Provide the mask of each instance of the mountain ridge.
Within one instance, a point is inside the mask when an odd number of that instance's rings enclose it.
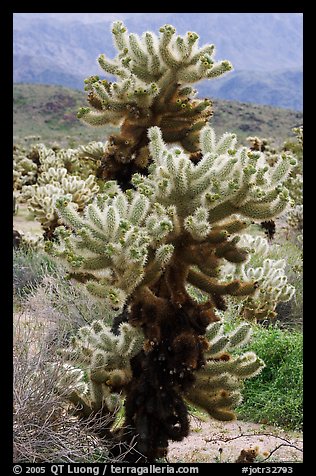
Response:
[[[234,92],[234,99],[244,101],[266,104],[298,110],[302,110],[302,30],[301,19],[298,14],[242,14],[234,13],[226,14],[212,13],[198,14],[178,13],[130,14],[102,14],[93,21],[88,21],[92,14],[84,14],[85,21],[74,20],[73,14],[34,14],[14,14],[14,82],[24,82],[58,84],[82,90],[84,79],[89,75],[102,73],[96,59],[101,52],[112,58],[115,53],[110,30],[111,24],[114,18],[123,19],[129,31],[140,33],[145,29],[156,31],[164,23],[173,23],[180,35],[192,29],[200,34],[200,43],[214,42],[216,47],[215,59],[229,59],[233,64],[235,70],[225,77],[206,82],[208,88],[220,98],[232,99],[230,91]],[[205,82],[201,82],[198,89],[206,89]],[[277,86],[281,79],[282,87]],[[295,72],[292,76],[289,71]]]

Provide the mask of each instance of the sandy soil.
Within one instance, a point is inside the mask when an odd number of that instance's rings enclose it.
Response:
[[[242,450],[252,448],[258,447],[258,455],[255,461],[258,462],[265,460],[268,462],[302,462],[303,458],[302,447],[302,433],[287,432],[281,429],[271,426],[240,421],[228,422],[220,422],[210,419],[204,422],[192,416],[191,427],[191,432],[189,436],[181,442],[174,442],[170,443],[168,455],[168,462],[175,462],[194,463],[196,462],[207,463],[224,462],[235,462]]]

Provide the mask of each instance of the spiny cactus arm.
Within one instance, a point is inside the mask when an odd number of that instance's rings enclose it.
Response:
[[[242,398],[241,395],[242,383],[244,379],[252,377],[261,371],[264,365],[262,361],[253,352],[247,352],[235,358],[226,352],[227,349],[231,349],[243,346],[248,342],[251,332],[251,326],[245,323],[241,324],[238,328],[228,334],[223,333],[223,322],[216,322],[211,324],[207,327],[205,336],[209,344],[205,352],[206,362],[195,374],[196,378],[194,385],[186,394],[186,398],[193,403],[207,411],[211,416],[219,420],[231,420],[236,417],[232,409],[240,404]]]
[[[87,107],[83,107],[78,110],[77,116],[79,119],[83,119],[86,123],[92,126],[103,126],[109,123],[115,125],[120,124],[122,118],[122,114],[114,111],[107,111],[109,110],[101,111],[94,111]]]
[[[85,145],[80,145],[77,149],[77,153],[79,158],[90,157],[88,158],[97,159],[101,159],[104,155],[107,143],[99,142],[92,141]]]
[[[118,352],[120,352],[123,357],[123,365],[128,365],[130,358],[138,353],[142,349],[144,341],[144,337],[142,332],[138,329],[126,323],[124,323],[119,326],[120,333],[118,341]]]
[[[228,373],[224,373],[216,376],[211,377],[206,375],[202,375],[199,373],[196,380],[195,385],[192,391],[197,388],[203,391],[216,394],[218,392],[225,389],[227,391],[239,391],[241,387],[239,382],[237,378],[233,377]]]
[[[207,240],[211,242],[212,236],[212,232],[215,236],[218,232],[222,234],[226,232],[226,237],[228,238],[230,234],[234,234],[239,232],[243,230],[249,226],[250,225],[250,221],[245,219],[242,220],[237,218],[230,217],[230,218],[231,219],[221,223],[221,225],[217,225],[213,226],[213,228],[210,234],[208,235]]]
[[[218,394],[210,396],[206,391],[199,390],[199,392],[195,389],[190,391],[186,394],[186,398],[194,404],[207,411],[209,415],[217,420],[222,421],[231,421],[236,419],[236,415],[229,407],[234,407],[240,404],[242,398],[239,392],[228,392],[222,389]]]
[[[91,403],[88,397],[89,386],[84,380],[84,373],[81,369],[65,363],[58,369],[57,376],[56,390],[70,401],[78,410],[82,414],[87,417],[92,413]],[[55,366],[48,368],[56,373],[56,364]]]
[[[243,346],[248,343],[250,339],[252,334],[252,330],[251,326],[246,323],[242,323],[244,324],[239,325],[235,330],[230,333],[228,337],[229,341],[229,349],[237,348]]]
[[[187,68],[182,70],[178,75],[178,79],[184,83],[188,83],[189,84],[197,82],[205,78],[208,79],[214,78],[222,75],[232,70],[232,66],[230,62],[225,60],[215,63],[212,62],[212,60],[206,60],[206,54],[200,58],[201,63],[196,67]]]
[[[154,160],[149,177],[136,176],[133,182],[136,187],[146,189],[164,204],[176,204],[178,213],[183,219],[195,213],[197,209],[204,209],[209,211],[208,217],[202,220],[189,219],[188,227],[194,227],[194,222],[207,222],[216,225],[218,221],[227,220],[230,215],[241,215],[258,220],[280,214],[288,203],[288,191],[280,186],[271,188],[269,176],[273,173],[267,165],[263,166],[265,160],[263,154],[250,151],[243,147],[237,150],[232,148],[236,142],[236,135],[226,134],[216,142],[215,134],[209,126],[204,126],[200,134],[200,140],[206,153],[195,166],[178,147],[168,148],[164,143],[161,132],[158,127],[149,128],[148,135],[150,140],[149,148]],[[290,159],[284,158],[282,163],[289,171],[293,165]],[[204,223],[202,236],[207,234],[207,223]],[[200,233],[197,228],[194,232],[196,238]]]
[[[189,283],[198,288],[210,294],[231,294],[237,290],[240,285],[238,280],[229,283],[225,283],[221,284],[216,280],[207,276],[200,272],[190,269],[187,279]]]
[[[63,167],[59,168],[51,167],[49,167],[48,170],[40,174],[37,180],[38,185],[43,185],[51,183],[55,183],[56,185],[61,183],[62,178],[66,177],[67,173],[67,169]]]
[[[72,339],[70,347],[61,351],[64,358],[71,362],[72,366],[65,364],[71,370],[63,376],[64,381],[62,386],[68,388],[67,396],[73,403],[82,405],[85,416],[89,416],[91,413],[103,410],[103,412],[113,413],[122,403],[122,395],[116,392],[123,390],[131,379],[132,375],[130,365],[130,359],[142,349],[144,338],[140,331],[125,323],[120,326],[120,335],[116,336],[112,333],[110,327],[107,326],[100,320],[92,322],[90,326],[80,328],[76,337]],[[82,369],[86,370],[88,377],[88,383],[84,382],[84,373]],[[66,385],[65,380],[71,378],[71,384]]]
[[[272,218],[281,214],[286,208],[289,202],[288,197],[289,197],[288,193],[284,193],[281,197],[281,195],[275,200],[270,204],[256,203],[253,201],[246,202],[244,205],[238,207],[238,212],[240,212],[243,216],[250,217],[257,220],[266,220]]]

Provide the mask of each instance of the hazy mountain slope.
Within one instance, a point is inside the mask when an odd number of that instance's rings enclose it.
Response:
[[[244,71],[235,71],[223,77],[220,81],[201,84],[199,88],[201,96],[212,95],[210,96],[223,99],[236,100],[260,104],[276,105],[282,108],[287,108],[301,111],[303,107],[303,99],[302,95],[303,85],[303,75],[301,71],[295,70],[283,70],[285,71],[266,72],[252,71],[254,72]]]
[[[81,123],[75,115],[79,107],[86,104],[86,95],[82,92],[58,86],[16,84],[14,88],[14,100],[13,104],[14,120],[14,130],[15,142],[28,135],[40,135],[43,141],[52,141],[56,140],[63,141],[66,145],[74,143],[86,143],[90,140],[105,140],[112,131],[112,127],[93,128]],[[240,141],[245,143],[245,138],[250,135],[258,135],[262,137],[273,137],[280,143],[290,136],[292,127],[302,124],[302,114],[298,112],[266,106],[229,101],[214,100],[214,115],[210,121],[218,134],[227,131],[236,132]]]
[[[225,78],[220,78],[208,83],[213,83],[213,93],[220,97],[238,100],[269,104],[297,109],[301,109],[302,95],[302,19],[300,14],[272,13],[130,13],[108,14],[71,14],[42,14],[28,13],[14,15],[14,82],[24,82],[58,84],[82,89],[84,78],[92,74],[100,74],[100,69],[96,60],[99,54],[104,52],[110,56],[114,54],[110,29],[110,24],[114,18],[123,18],[130,31],[141,33],[146,29],[157,31],[163,23],[173,23],[180,34],[190,30],[198,31],[201,39],[199,43],[214,42],[217,50],[216,59],[230,59],[236,71]]]

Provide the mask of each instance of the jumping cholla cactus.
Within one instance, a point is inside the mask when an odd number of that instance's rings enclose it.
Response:
[[[130,364],[130,360],[143,350],[144,338],[142,332],[126,323],[120,325],[120,336],[114,336],[110,328],[101,321],[94,321],[91,325],[80,329],[77,337],[73,338],[70,348],[62,351],[68,362],[63,365],[59,378],[58,385],[58,390],[77,406],[78,413],[87,417],[93,412],[101,412],[105,414],[114,414],[123,404],[125,395],[132,378],[132,370]],[[222,322],[218,322],[207,326],[204,344],[206,348],[205,354],[206,362],[196,373],[196,379],[191,389],[184,393],[185,400],[189,401],[205,410],[213,417],[222,421],[234,420],[235,416],[231,409],[239,404],[242,399],[241,392],[243,380],[252,377],[261,371],[265,364],[251,351],[235,357],[227,352],[244,345],[248,342],[251,334],[251,327],[247,324],[242,324],[230,334],[224,335]],[[140,447],[145,437],[140,433]],[[88,375],[88,384],[85,377],[85,371]]]
[[[228,61],[213,62],[214,44],[198,48],[196,33],[189,32],[183,37],[176,35],[174,27],[166,25],[161,28],[159,37],[148,31],[141,37],[128,33],[122,22],[114,22],[112,30],[118,54],[114,61],[99,56],[99,64],[106,73],[118,77],[117,82],[109,82],[93,75],[85,81],[90,107],[80,109],[78,116],[91,125],[115,124],[120,126],[119,134],[110,136],[104,151],[97,144],[78,153],[102,161],[96,176],[106,181],[100,192],[80,212],[69,193],[58,197],[54,202],[55,211],[63,225],[56,229],[57,241],[46,242],[46,249],[67,265],[69,276],[83,284],[89,292],[104,303],[106,319],[113,317],[112,333],[101,321],[82,329],[63,354],[67,361],[61,388],[71,388],[70,397],[84,417],[96,411],[112,412],[124,399],[125,420],[122,432],[114,433],[113,456],[120,451],[121,443],[134,444],[126,457],[128,462],[153,461],[166,455],[169,440],[181,441],[189,432],[188,401],[200,406],[216,419],[227,420],[234,418],[233,408],[239,403],[243,380],[258,373],[264,364],[252,352],[234,356],[227,352],[242,345],[251,336],[248,323],[225,336],[217,311],[226,309],[225,298],[256,296],[261,281],[253,275],[246,280],[225,278],[220,272],[225,263],[241,268],[249,256],[239,236],[251,221],[268,220],[285,211],[289,201],[289,191],[283,186],[296,164],[290,152],[282,151],[270,167],[264,152],[237,146],[237,136],[227,133],[217,139],[214,131],[207,123],[212,114],[211,103],[208,99],[196,99],[192,84],[198,81],[219,76],[232,68]],[[56,167],[50,163],[40,178],[51,183],[39,187],[56,186],[55,178],[63,179],[63,165]],[[199,302],[187,292],[189,287],[207,296],[205,302]]]
[[[40,251],[44,249],[44,243],[43,236],[29,232],[24,232],[21,230],[17,230],[19,233],[21,237],[21,242],[19,246],[26,248],[30,248],[34,250]]]
[[[276,146],[273,143],[273,139],[269,138],[263,138],[255,136],[250,136],[245,139],[249,142],[251,150],[263,152],[265,153],[266,159],[269,165],[273,166],[277,160],[279,155],[279,151],[278,151]]]
[[[34,144],[34,143],[24,145],[16,144],[13,149],[13,186],[14,190],[21,190],[24,185],[29,185],[49,183],[47,180],[43,179],[42,175],[47,173],[50,168],[58,170],[61,168],[66,170],[68,174],[78,176],[82,179],[87,179],[92,173],[95,174],[97,167],[99,167],[101,159],[105,153],[106,143],[92,141],[85,145],[81,145],[76,149],[64,149],[57,147],[54,148],[48,147],[41,143]]]
[[[25,147],[20,145],[15,145],[13,149],[13,190],[20,190],[24,185],[28,185],[32,184],[36,182],[37,170],[37,166],[31,159],[27,157],[27,153]]]
[[[198,157],[199,145],[199,132],[212,115],[211,101],[207,99],[195,99],[196,91],[190,85],[204,79],[213,79],[232,69],[231,63],[227,61],[215,62],[213,58],[215,50],[214,45],[198,46],[199,35],[190,31],[183,37],[176,34],[175,28],[169,24],[161,27],[159,36],[147,31],[140,37],[134,33],[128,34],[123,22],[118,21],[113,24],[112,30],[114,42],[119,54],[113,60],[107,59],[103,53],[98,59],[99,64],[106,74],[116,76],[118,82],[110,82],[97,76],[92,76],[85,80],[90,107],[82,107],[77,116],[92,126],[102,126],[108,124],[121,125],[120,134],[110,136],[106,153],[103,157],[99,175],[106,179],[117,179],[123,188],[127,186],[133,173],[145,170],[149,162],[147,130],[152,126],[159,126],[165,142],[179,142],[185,150],[191,152],[193,157]]]
[[[284,143],[283,148],[284,151],[288,151],[297,158],[297,164],[285,184],[289,191],[294,206],[298,205],[302,205],[303,201],[303,126],[291,129],[295,135],[295,141],[291,140]]]
[[[265,238],[258,236],[255,237],[247,234],[241,235],[239,244],[249,251],[249,259],[245,262],[234,266],[230,263],[226,263],[221,270],[221,275],[226,277],[227,281],[239,279],[241,282],[255,279],[258,284],[256,291],[250,296],[244,296],[239,298],[241,301],[241,313],[247,319],[253,321],[259,321],[265,319],[274,318],[276,315],[275,309],[279,302],[287,302],[292,298],[295,292],[295,287],[287,283],[287,277],[285,273],[285,269],[286,263],[284,259],[277,260],[269,258],[269,243]]]
[[[225,346],[221,348],[219,343],[214,343],[209,325],[219,320],[213,308],[225,309],[224,295],[237,296],[254,295],[260,283],[253,277],[243,283],[240,279],[221,281],[220,266],[225,260],[234,266],[244,262],[248,255],[246,248],[237,247],[240,237],[235,235],[247,227],[250,221],[268,219],[282,212],[288,204],[288,191],[280,185],[296,163],[289,154],[282,154],[273,168],[266,165],[264,154],[243,147],[237,148],[235,134],[225,134],[217,140],[213,128],[205,125],[200,134],[201,159],[195,164],[180,147],[166,147],[159,127],[151,127],[148,132],[152,163],[148,169],[148,175],[134,174],[131,180],[134,188],[123,192],[117,182],[111,180],[105,184],[104,193],[98,194],[80,215],[67,196],[57,199],[56,206],[60,218],[67,227],[57,228],[59,243],[47,243],[47,249],[67,263],[71,277],[83,283],[93,295],[103,300],[113,315],[121,311],[127,315],[129,324],[142,329],[145,338],[143,349],[130,360],[132,377],[126,388],[125,425],[131,429],[132,437],[138,435],[136,449],[150,461],[165,454],[169,439],[180,440],[188,434],[189,428],[185,398],[194,401],[218,418],[229,419],[233,417],[232,409],[240,399],[238,391],[241,379],[255,374],[263,365],[252,353],[232,361],[226,353],[214,354],[216,347],[220,350],[242,342],[243,338],[225,337]],[[206,293],[209,300],[200,305],[186,292],[189,284]],[[223,385],[218,395],[211,378],[207,388],[206,375],[214,364],[219,373],[215,375]],[[235,381],[237,391],[228,392]],[[244,326],[239,336],[249,334]],[[217,364],[217,359],[226,363]]]

